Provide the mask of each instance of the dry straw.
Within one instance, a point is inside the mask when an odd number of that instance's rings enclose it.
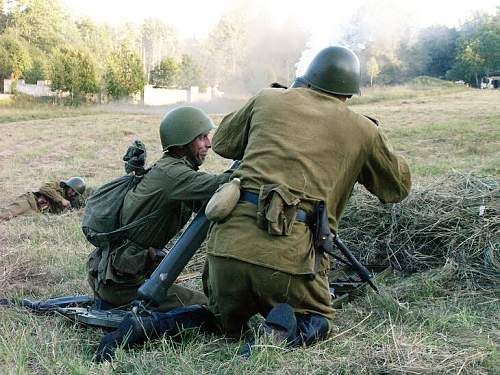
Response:
[[[339,233],[361,261],[369,263],[388,263],[397,270],[409,273],[442,266],[448,262],[457,264],[457,279],[466,280],[484,287],[498,287],[500,278],[500,266],[498,256],[500,248],[500,180],[492,177],[485,178],[454,173],[431,182],[426,187],[415,187],[409,197],[399,204],[383,204],[364,190],[357,188],[342,218]]]

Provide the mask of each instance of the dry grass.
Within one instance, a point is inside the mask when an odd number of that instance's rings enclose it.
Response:
[[[201,337],[194,333],[186,333],[181,343],[175,344],[167,338],[147,345],[142,349],[118,353],[117,362],[98,366],[90,361],[101,334],[99,330],[83,329],[60,318],[28,314],[20,309],[0,309],[0,372],[11,374],[105,374],[118,373],[157,374],[197,374],[202,373],[247,374],[263,373],[296,374],[493,374],[500,366],[500,307],[498,263],[500,139],[498,109],[500,92],[471,90],[415,90],[404,88],[388,90],[383,101],[354,105],[353,110],[379,117],[395,148],[407,157],[414,172],[415,189],[406,202],[393,206],[380,204],[361,189],[357,190],[343,218],[340,234],[361,259],[385,260],[401,271],[382,280],[383,294],[378,296],[370,292],[339,310],[332,335],[328,341],[292,353],[265,344],[246,362],[237,357],[239,343],[216,337]],[[123,173],[121,158],[129,143],[138,137],[148,146],[148,162],[153,162],[160,154],[157,130],[162,114],[158,109],[137,108],[118,113],[119,107],[107,109],[82,108],[70,109],[45,106],[17,107],[0,107],[0,205],[52,178],[83,175],[93,188]],[[79,228],[82,211],[62,215],[19,218],[0,224],[0,297],[42,298],[89,292],[85,278],[85,260],[92,247],[85,240]],[[224,170],[228,162],[211,155],[204,168],[213,172]],[[203,262],[203,251],[188,266],[188,272],[200,270]],[[186,281],[189,286],[200,288],[199,277]],[[486,207],[483,216],[478,213],[481,205]],[[218,122],[222,115],[213,115]]]
[[[499,248],[500,244],[500,179],[489,177],[478,177],[456,173],[435,180],[415,189],[405,201],[397,205],[383,205],[363,190],[359,189],[351,200],[341,223],[340,232],[342,236],[362,259],[369,263],[387,261],[396,269],[409,273],[442,266],[450,261],[457,265],[459,279],[489,285],[500,276]]]

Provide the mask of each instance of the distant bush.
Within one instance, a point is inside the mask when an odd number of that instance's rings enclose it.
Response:
[[[453,82],[440,79],[428,76],[419,76],[409,81],[408,84],[412,86],[417,86],[438,87],[454,87],[455,85]]]

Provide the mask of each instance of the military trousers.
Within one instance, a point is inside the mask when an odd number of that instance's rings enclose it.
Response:
[[[334,310],[331,306],[331,298],[328,281],[327,272],[321,272],[315,275],[295,275],[252,264],[231,258],[208,255],[208,274],[207,285],[209,297],[209,309],[216,317],[224,332],[230,336],[239,337],[247,328],[247,322],[254,314],[260,314],[265,317],[273,307],[283,303],[289,304],[297,314],[315,314],[325,317],[328,321],[330,326],[334,316]]]
[[[97,285],[97,280],[89,274],[88,280],[96,298],[99,298],[116,308],[127,306],[137,298],[137,293],[139,286],[135,285],[127,285],[121,284],[108,280],[105,284]],[[159,306],[152,310],[162,312],[166,312],[179,307],[200,304],[206,305],[208,301],[204,294],[197,291],[174,284],[169,289],[166,297]]]
[[[9,220],[12,218],[19,216],[26,216],[35,214],[39,211],[34,193],[28,192],[23,194],[18,197],[10,204],[6,207],[0,209],[0,221],[5,220]]]
[[[87,263],[88,279],[89,284],[96,297],[102,300],[113,307],[120,307],[128,305],[136,299],[138,295],[138,289],[146,280],[149,274],[153,271],[150,267],[151,260],[148,254],[148,250],[128,240],[118,246],[114,247],[104,261],[106,265],[103,276],[98,282],[99,268],[99,264],[105,255],[99,249],[95,249],[90,255]],[[166,312],[178,307],[197,304],[201,305],[205,305],[209,302],[203,293],[174,284],[169,289],[165,298],[155,310],[161,312]]]

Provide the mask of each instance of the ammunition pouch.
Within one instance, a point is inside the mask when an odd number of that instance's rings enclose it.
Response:
[[[266,230],[270,235],[281,236],[286,236],[291,233],[296,219],[300,199],[289,191],[285,186],[276,184],[270,184],[268,185],[262,185],[260,191],[258,199],[257,218],[257,224],[259,228]]]

